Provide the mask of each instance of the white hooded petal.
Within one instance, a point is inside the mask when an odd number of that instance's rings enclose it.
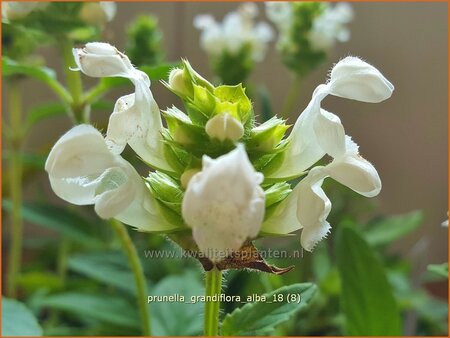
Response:
[[[326,220],[331,210],[331,202],[325,194],[321,186],[326,175],[323,167],[315,167],[310,172],[306,178],[299,183],[298,196],[298,203],[297,216],[300,223],[303,227],[301,235],[301,243],[303,248],[308,251],[311,251],[317,243],[326,236],[330,229],[330,225]]]
[[[99,42],[94,42],[92,43],[88,43],[82,48],[74,48],[73,51],[74,58],[79,70],[80,70],[85,74],[92,77],[124,77],[132,79],[137,77],[136,71],[127,56],[120,52],[113,46],[107,43]]]
[[[360,194],[367,197],[373,197],[379,194],[382,186],[380,178],[376,170],[372,164],[359,155],[348,155],[341,159],[337,159],[327,166],[327,172],[330,177]]]
[[[175,227],[168,224],[159,214],[159,209],[151,210],[146,207],[152,204],[148,201],[153,199],[143,180],[131,165],[118,155],[111,153],[107,146],[100,132],[90,125],[80,125],[73,128],[60,138],[52,149],[48,157],[45,168],[48,173],[52,188],[59,197],[71,203],[79,205],[95,204],[95,210],[101,218],[117,218],[130,225],[147,230],[156,231]]]
[[[86,75],[97,77],[125,77],[131,80],[135,86],[135,93],[121,97],[116,103],[114,110],[110,117],[106,139],[108,146],[113,153],[120,154],[128,143],[143,160],[154,168],[167,171],[172,171],[163,154],[162,130],[163,128],[159,108],[150,90],[150,81],[147,74],[134,68],[127,56],[120,52],[114,47],[106,43],[88,43],[83,49],[74,49],[74,55],[78,66]]]
[[[265,204],[263,191],[259,185],[263,179],[262,175],[254,170],[242,145],[238,145],[235,150],[214,160],[204,156],[202,170],[191,178],[183,199],[182,208],[182,214],[185,221],[193,230],[193,236],[201,252],[214,262],[219,261],[234,251],[239,249],[247,239],[255,237],[259,233],[264,216]]]
[[[389,98],[392,94],[394,87],[376,68],[356,57],[347,57],[338,62],[332,70],[329,83],[331,94],[337,96],[366,102],[377,103]]]

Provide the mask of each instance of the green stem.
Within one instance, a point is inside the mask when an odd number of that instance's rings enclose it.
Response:
[[[60,44],[63,60],[63,65],[66,77],[67,86],[72,97],[72,113],[77,123],[84,122],[89,119],[85,115],[85,106],[83,102],[83,88],[80,73],[81,72],[70,70],[77,67],[72,53],[72,49],[73,45],[71,40],[66,37],[61,38]]]
[[[86,104],[89,104],[93,102],[105,93],[108,89],[107,87],[103,85],[102,81],[100,81],[99,84],[98,84],[85,93],[83,100]]]
[[[10,112],[9,112],[11,132],[12,137],[11,142],[10,179],[10,193],[12,205],[11,216],[11,233],[9,257],[8,272],[7,276],[8,280],[7,295],[13,298],[17,296],[17,281],[21,268],[23,236],[23,223],[21,211],[22,205],[22,167],[21,150],[23,137],[22,132],[22,99],[20,87],[17,79],[11,80],[10,101]]]
[[[215,267],[211,270],[206,272],[205,285],[205,294],[207,298],[205,305],[204,330],[204,336],[218,336],[219,320],[220,301],[208,301],[208,296],[212,296],[216,295],[220,296],[221,292],[222,282],[222,272]]]
[[[142,333],[145,336],[151,336],[151,327],[149,305],[148,307],[147,300],[148,294],[146,281],[142,266],[135,247],[132,242],[127,230],[123,224],[116,220],[111,220],[110,222],[117,236],[120,241],[127,256],[131,269],[133,273],[137,289],[137,303],[141,317]]]
[[[292,113],[293,108],[294,110],[294,106],[298,98],[299,93],[301,84],[301,80],[300,76],[296,75],[295,76],[291,85],[288,93],[284,102],[282,109],[282,116],[288,118]]]

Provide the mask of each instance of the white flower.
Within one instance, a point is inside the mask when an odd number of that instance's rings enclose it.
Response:
[[[126,77],[135,85],[135,93],[121,97],[116,103],[114,110],[110,118],[106,138],[107,144],[113,152],[120,154],[128,143],[133,149],[146,163],[155,168],[168,171],[173,171],[164,158],[161,132],[163,128],[159,108],[149,88],[150,80],[145,73],[134,68],[127,56],[108,43],[95,42],[86,44],[85,48],[74,48],[73,52],[78,69],[90,77]]]
[[[326,219],[331,211],[331,203],[321,187],[324,179],[330,177],[360,194],[367,197],[373,197],[379,194],[381,187],[381,181],[374,166],[359,155],[358,146],[347,136],[339,118],[335,115],[321,108],[320,103],[329,94],[369,102],[379,102],[390,97],[394,88],[392,84],[377,70],[372,66],[354,57],[348,57],[337,64],[332,71],[329,82],[318,86],[313,94],[312,100],[297,121],[289,138],[291,143],[288,149],[281,169],[270,177],[286,177],[299,175],[303,171],[309,168],[322,157],[327,154],[334,158],[330,164],[312,168],[304,179],[300,182],[286,199],[282,201],[273,214],[263,223],[262,231],[269,233],[288,233],[302,228],[301,242],[305,250],[311,251],[318,241],[325,237],[331,228]]]
[[[8,20],[13,20],[20,19],[27,16],[30,13],[35,10],[45,8],[49,3],[33,2],[32,1],[28,2],[21,1],[19,2],[2,2],[2,18]]]
[[[347,3],[339,3],[332,7],[328,5],[321,15],[314,20],[312,28],[309,34],[309,40],[313,48],[317,50],[327,50],[334,46],[335,41],[344,42],[348,41],[350,38],[350,31],[346,26],[353,18],[353,11],[351,5]]]
[[[59,139],[51,150],[45,165],[45,169],[48,173],[52,188],[59,197],[71,203],[78,205],[95,205],[95,210],[102,219],[115,218],[140,230],[151,231],[164,231],[176,228],[164,219],[160,214],[156,200],[152,196],[143,180],[132,166],[119,155],[113,153],[109,150],[101,133],[90,125],[78,125],[70,130]]]
[[[266,52],[267,45],[273,38],[273,31],[267,23],[262,22],[255,24],[254,21],[258,11],[256,5],[252,3],[245,3],[235,12],[231,12],[226,15],[222,23],[218,23],[211,15],[199,15],[194,18],[194,26],[198,29],[202,31],[200,39],[200,45],[207,53],[213,56],[220,56],[223,52],[227,52],[233,55],[239,53],[242,48],[248,45],[251,48],[253,60],[258,62],[263,60]]]
[[[255,171],[248,158],[243,146],[238,144],[238,147],[227,154],[214,159],[204,156],[202,170],[191,178],[184,196],[182,206],[182,214],[185,221],[193,230],[193,236],[201,252],[213,262],[219,261],[242,246],[247,239],[255,237],[259,232],[264,217],[265,205],[265,199],[264,192],[259,185],[263,179],[262,174]]]
[[[290,2],[276,1],[271,2],[265,2],[266,16],[276,25],[279,31],[279,36],[278,45],[282,45],[287,44],[290,38],[289,33],[293,22],[292,9]]]
[[[333,114],[321,109],[321,101],[329,94],[345,98],[368,102],[379,102],[389,98],[392,94],[394,87],[377,69],[365,62],[355,57],[347,57],[336,64],[327,83],[319,85],[314,92],[311,100],[296,122],[288,139],[290,143],[287,150],[283,163],[277,171],[269,175],[270,178],[286,178],[296,176],[309,168],[326,154],[335,157],[341,155],[345,145],[345,132],[339,118]]]

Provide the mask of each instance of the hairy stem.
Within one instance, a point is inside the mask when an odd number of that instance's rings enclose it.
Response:
[[[204,326],[204,336],[218,336],[219,320],[220,301],[208,301],[208,299],[205,303]],[[221,291],[222,283],[222,272],[214,267],[213,269],[205,273],[205,294],[208,298],[208,296],[220,295]]]
[[[17,281],[21,269],[23,235],[23,223],[21,211],[22,205],[22,163],[21,152],[23,136],[22,133],[22,97],[19,83],[19,79],[12,79],[10,93],[10,109],[9,113],[11,133],[11,159],[9,165],[10,177],[9,181],[10,187],[10,195],[12,206],[11,214],[10,245],[7,280],[8,280],[7,289],[7,295],[10,297],[17,297]]]
[[[147,302],[147,286],[144,272],[135,247],[132,242],[127,230],[123,224],[116,220],[111,220],[110,222],[116,234],[122,245],[129,262],[131,269],[133,273],[137,290],[137,304],[141,318],[142,332],[143,336],[151,336],[151,332],[150,311]]]
[[[282,116],[286,118],[290,116],[290,115],[299,96],[299,93],[301,84],[301,80],[300,76],[296,75],[295,76],[289,90],[283,105],[282,110]]]

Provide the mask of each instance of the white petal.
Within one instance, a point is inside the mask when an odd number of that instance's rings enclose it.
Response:
[[[185,221],[193,230],[193,236],[200,250],[212,261],[217,262],[233,251],[238,250],[248,238],[254,237],[259,233],[264,216],[265,204],[263,191],[259,185],[263,178],[261,174],[255,172],[242,145],[239,145],[235,150],[214,160],[204,157],[204,165],[202,171],[193,176],[190,181],[183,199],[182,214]]]
[[[300,182],[297,215],[299,221],[303,228],[301,235],[301,243],[303,248],[308,251],[311,251],[317,243],[326,236],[330,229],[330,225],[326,220],[331,210],[331,202],[325,194],[321,187],[326,174],[323,167],[315,167],[310,172],[307,177]]]
[[[84,48],[74,48],[73,53],[75,61],[79,69],[80,70],[87,75],[93,77],[124,77],[134,79],[137,77],[136,71],[127,56],[120,52],[114,47],[109,44],[100,42],[87,43]]]
[[[337,96],[366,102],[377,103],[389,98],[392,94],[394,87],[376,68],[356,57],[348,57],[338,62],[332,70],[329,83],[331,94]]]
[[[206,123],[205,128],[206,132],[210,138],[216,138],[222,141],[229,140],[234,141],[238,141],[244,134],[244,128],[241,122],[236,119],[227,113],[223,113],[213,117]]]
[[[103,218],[117,218],[125,223],[147,231],[160,231],[177,227],[168,223],[161,214],[153,197],[140,176],[130,164],[118,155],[110,152],[101,133],[90,125],[80,125],[73,128],[59,139],[52,149],[47,160],[45,168],[48,173],[52,188],[59,197],[71,203],[79,205],[87,205],[94,204],[97,214]]]
[[[294,177],[300,174],[322,158],[326,153],[318,143],[314,129],[315,120],[319,114],[320,110],[320,103],[328,94],[328,87],[325,85],[319,85],[316,89],[313,94],[312,98],[308,105],[298,118],[288,139],[290,143],[284,155],[283,163],[277,171],[268,175],[268,178],[283,178]]]
[[[113,20],[116,14],[117,10],[117,6],[115,2],[109,1],[102,1],[99,3],[103,10],[106,16],[108,22]]]
[[[359,155],[349,155],[351,156],[346,156],[342,159],[334,161],[327,166],[327,171],[330,177],[360,194],[367,197],[373,197],[379,194],[381,187],[381,181],[377,172],[373,165]]]
[[[102,172],[115,164],[114,156],[109,151],[100,132],[90,125],[78,125],[70,130],[59,139],[53,147],[46,161],[45,169],[53,178],[74,178],[82,176],[88,176],[97,174]]]
[[[316,117],[313,125],[315,133],[316,139],[321,148],[328,154],[334,158],[344,156],[346,148],[345,143],[345,131],[339,117],[331,113],[321,109],[319,114]]]

